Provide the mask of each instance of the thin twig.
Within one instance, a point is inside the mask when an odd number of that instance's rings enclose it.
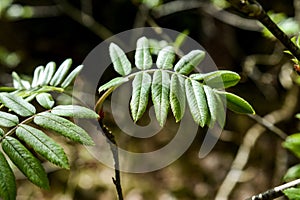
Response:
[[[250,128],[245,135],[243,141],[231,166],[230,170],[227,174],[225,178],[218,191],[215,200],[227,200],[229,196],[233,190],[239,180],[248,161],[250,153],[257,140],[261,135],[267,128],[262,125],[266,125],[270,129],[269,124],[275,124],[288,119],[292,117],[294,113],[293,112],[297,104],[298,87],[294,86],[289,92],[282,106],[279,110],[274,111],[262,118],[263,124],[257,123]],[[266,124],[264,123],[265,121],[269,122]],[[272,129],[275,127],[271,128]]]

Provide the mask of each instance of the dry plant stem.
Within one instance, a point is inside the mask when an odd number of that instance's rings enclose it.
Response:
[[[110,146],[113,157],[115,164],[114,163],[115,173],[115,178],[112,178],[114,184],[118,195],[118,200],[123,200],[123,194],[121,185],[121,181],[119,167],[120,169],[119,162],[119,158],[118,147],[115,139],[113,134],[112,133],[105,124],[104,125],[102,119],[99,120],[100,127],[101,127]]]
[[[290,39],[270,18],[259,3],[257,1],[253,0],[226,0],[234,7],[240,12],[246,15],[251,18],[257,19],[259,21],[277,38],[298,60],[300,60],[300,50]]]
[[[268,124],[265,128],[259,121],[249,129],[246,134],[234,160],[229,171],[226,176],[218,191],[215,200],[228,200],[229,196],[238,182],[248,161],[250,153],[258,138],[266,131],[267,127],[270,129]],[[299,90],[295,85],[288,93],[284,102],[281,108],[270,113],[263,117],[262,119],[269,124],[275,124],[288,119],[292,117],[294,113],[294,110],[297,104],[297,98]]]

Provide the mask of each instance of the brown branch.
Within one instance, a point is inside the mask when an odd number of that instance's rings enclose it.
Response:
[[[300,50],[290,39],[276,24],[267,14],[260,4],[257,1],[253,0],[226,0],[235,8],[240,12],[251,18],[257,19],[259,21],[284,45],[299,61],[300,59]]]

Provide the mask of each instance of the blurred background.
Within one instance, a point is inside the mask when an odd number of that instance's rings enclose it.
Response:
[[[188,151],[179,159],[166,168],[154,172],[142,174],[121,173],[122,184],[126,200],[148,200],[237,199],[244,199],[282,183],[282,178],[288,167],[299,162],[294,156],[282,148],[280,134],[291,134],[299,131],[300,123],[293,116],[299,111],[298,100],[298,75],[294,72],[290,56],[283,53],[284,47],[276,40],[256,21],[244,17],[222,0],[112,0],[108,1],[84,0],[17,0],[0,0],[0,85],[7,85],[11,83],[11,72],[16,71],[20,74],[31,76],[35,67],[52,61],[60,63],[67,58],[72,58],[75,66],[81,64],[89,52],[105,39],[120,32],[134,28],[147,26],[168,28],[180,32],[187,31],[189,36],[201,44],[208,52],[220,69],[234,70],[242,76],[241,83],[229,90],[245,99],[254,107],[259,117],[253,118],[228,111],[226,126],[217,144],[209,155],[202,159],[198,159],[198,153],[203,137],[201,130]],[[61,141],[70,159],[71,167],[69,171],[54,168],[50,165],[48,169],[51,187],[49,191],[42,190],[30,183],[18,174],[18,199],[88,200],[117,199],[112,179],[114,171],[99,162],[89,154],[85,147],[67,142]],[[300,31],[300,0],[273,0],[275,1],[259,0],[262,5],[291,37]],[[145,145],[153,146],[166,143],[172,135],[162,136],[145,143]],[[262,122],[270,127],[267,129],[256,123],[263,118],[280,129],[272,130],[273,126],[264,121]],[[172,126],[177,127],[171,120],[168,134],[172,134]]]

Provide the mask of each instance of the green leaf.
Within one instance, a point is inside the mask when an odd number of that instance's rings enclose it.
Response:
[[[54,107],[51,112],[53,114],[60,116],[78,118],[91,118],[96,119],[100,116],[92,110],[88,109],[88,108],[76,105],[60,105],[55,107]]]
[[[136,122],[141,118],[147,107],[149,94],[151,85],[151,77],[148,73],[144,72],[140,73],[138,73],[135,77],[132,83],[132,88],[133,88],[131,101],[130,102],[130,106],[131,114],[133,118],[134,122]]]
[[[33,88],[39,85],[39,82],[40,78],[43,74],[44,70],[44,66],[39,66],[35,69],[33,79],[31,85],[32,89]]]
[[[12,72],[13,84],[14,88],[19,89],[25,89],[25,87],[22,82],[21,78],[19,76],[16,72]]]
[[[290,168],[289,168],[285,175],[283,179],[287,182],[290,181],[300,178],[300,164],[294,166]]]
[[[12,114],[0,111],[0,126],[5,127],[11,127],[16,126],[19,122],[19,120],[17,116]]]
[[[15,165],[19,168],[26,177],[33,183],[40,187],[45,189],[49,189],[49,184],[46,172],[45,171],[39,160],[33,156],[31,152],[27,149],[16,139],[12,137],[8,136],[2,141],[2,147],[4,151]]]
[[[184,115],[186,103],[185,90],[184,82],[184,78],[176,74],[173,74],[171,78],[170,91],[170,103],[173,114],[176,120],[176,122],[179,122],[182,118]]]
[[[226,92],[220,91],[216,91],[220,94],[225,95],[226,99],[227,107],[231,110],[237,113],[246,114],[255,114],[255,112],[251,105],[245,100],[242,98],[234,94]]]
[[[35,107],[31,104],[25,101],[25,100],[18,96],[12,95],[14,94],[4,93],[0,93],[0,100],[5,106],[13,111],[18,114],[24,117],[33,115],[36,111]]]
[[[149,69],[152,67],[153,61],[152,63],[152,58],[150,53],[149,42],[147,38],[146,37],[142,37],[137,40],[137,45],[135,55],[135,64],[138,69],[143,70]]]
[[[290,200],[299,200],[300,198],[300,188],[289,188],[283,191],[283,192],[289,199]]]
[[[206,85],[208,85],[213,88],[227,88],[236,85],[240,80],[240,76],[236,73],[231,71],[225,70],[218,70],[220,71],[216,71],[202,74],[203,73],[199,73],[190,75],[190,78],[200,81],[204,81]]]
[[[161,69],[172,69],[173,67],[173,63],[175,59],[175,54],[174,50],[172,46],[168,46],[159,51],[156,63],[157,67]]]
[[[131,70],[131,64],[124,52],[119,46],[113,43],[111,43],[109,47],[109,51],[110,57],[113,63],[113,66],[116,72],[118,72],[120,75],[125,76],[129,74],[130,74]]]
[[[300,133],[296,133],[296,134],[289,135],[283,143],[283,147],[287,148],[288,149],[292,152],[299,158],[300,158]]]
[[[47,93],[41,93],[37,95],[36,98],[37,102],[43,107],[47,109],[51,109],[54,106],[55,102],[53,99],[51,94]]]
[[[182,74],[187,75],[193,71],[195,67],[200,64],[200,63],[205,57],[205,52],[201,50],[192,50],[192,51],[188,53],[189,54],[183,56],[176,64],[174,68],[175,71]]]
[[[65,88],[69,86],[74,80],[78,74],[79,74],[83,67],[83,65],[80,65],[74,69],[67,77],[61,85],[62,88]]]
[[[129,81],[128,77],[117,77],[113,79],[101,86],[100,87],[98,91],[99,93],[112,87],[116,87],[128,81]]]
[[[159,70],[154,72],[153,77],[151,92],[152,92],[152,101],[154,105],[155,115],[161,127],[165,124],[170,106],[169,101],[170,82],[170,78],[168,73],[164,71]]]
[[[217,119],[218,113],[218,101],[216,97],[215,93],[209,86],[205,85],[203,86],[206,97],[207,103],[209,109],[210,117],[210,122],[209,126],[212,127],[215,123]]]
[[[7,161],[5,157],[1,151],[0,152],[0,192],[0,196],[1,198],[2,196],[3,200],[15,200],[16,198],[16,184],[15,177],[12,170]]]
[[[187,100],[189,105],[192,116],[196,123],[203,127],[209,120],[208,106],[206,101],[205,94],[203,87],[200,83],[194,80],[190,79],[186,79],[185,82],[185,87]]]
[[[41,77],[39,81],[41,85],[48,85],[53,77],[54,74],[56,69],[56,65],[55,62],[49,62],[46,66],[42,76]]]
[[[68,169],[69,169],[69,166],[68,159],[62,147],[61,147],[53,140],[40,130],[24,124],[20,124],[20,125],[16,130],[16,135],[22,140],[29,146],[34,149],[34,151],[41,155],[42,156],[49,161],[63,168]]]
[[[12,87],[0,86],[0,92],[12,92],[16,90],[16,88]]]
[[[216,92],[216,90],[214,90],[214,94],[216,98],[217,104],[217,121],[222,128],[224,127],[226,118],[226,110],[225,106],[226,107],[224,103],[226,100],[226,99],[225,95],[222,95]]]
[[[89,136],[87,132],[80,127],[68,120],[63,118],[47,112],[37,114],[34,118],[34,123],[46,129],[48,129],[58,133],[68,138],[73,141],[78,142],[85,145],[94,145],[94,143],[90,136]]]
[[[62,82],[67,74],[72,64],[72,59],[66,59],[59,67],[52,78],[50,82],[50,85],[53,86],[57,86],[62,83]]]

